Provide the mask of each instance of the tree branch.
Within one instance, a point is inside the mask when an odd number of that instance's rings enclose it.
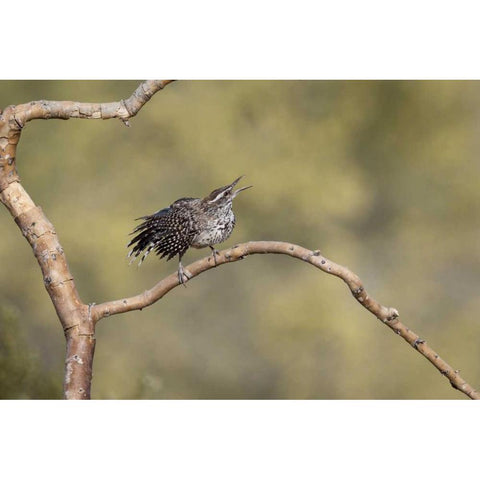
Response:
[[[128,126],[128,119],[134,116],[154,94],[172,81],[143,81],[128,99],[110,103],[84,103],[68,101],[34,101],[27,104],[6,107],[0,114],[0,199],[8,209],[30,245],[42,271],[45,286],[55,308],[65,333],[67,344],[65,368],[65,398],[90,398],[90,389],[95,341],[95,325],[101,318],[133,310],[140,310],[156,302],[179,284],[177,274],[173,274],[160,281],[153,288],[133,297],[90,306],[81,301],[63,251],[54,228],[41,209],[36,205],[23,188],[16,170],[16,149],[23,128],[28,121],[36,119],[67,118],[104,119],[119,118]],[[331,261],[321,255],[319,251],[312,251],[290,243],[261,241],[242,244],[220,252],[214,265],[212,255],[193,263],[188,268],[192,278],[216,266],[237,261],[249,255],[271,253],[288,255],[313,265],[326,273],[339,277],[346,283],[356,300],[431,362],[450,382],[452,386],[471,398],[480,400],[480,394],[464,381],[453,368],[444,361],[416,334],[399,321],[397,310],[380,304],[367,294],[359,277],[346,268]]]
[[[206,271],[221,265],[237,261],[254,254],[284,254],[304,261],[316,267],[324,272],[338,277],[346,283],[355,299],[365,308],[408,343],[434,365],[450,382],[452,387],[460,391],[472,399],[480,399],[480,393],[474,389],[447,363],[415,333],[404,325],[398,318],[399,314],[395,308],[383,306],[368,295],[359,277],[347,268],[332,261],[321,255],[319,250],[312,251],[300,246],[284,242],[272,241],[254,241],[234,246],[217,254],[217,261],[215,266],[212,255],[190,264],[186,269],[193,278]],[[138,295],[128,298],[111,301],[93,306],[91,310],[92,319],[95,323],[105,317],[135,310],[140,310],[153,304],[179,285],[178,276],[174,273],[163,279],[150,289]]]
[[[100,119],[119,118],[128,125],[128,118],[134,116],[155,93],[171,82],[171,80],[142,82],[132,95],[126,100],[110,103],[84,103],[68,101],[34,101],[27,104],[6,107],[0,114],[0,200],[7,208],[30,245],[42,271],[44,284],[54,306],[66,337],[66,352],[64,386],[65,399],[85,399],[90,398],[93,359],[95,346],[95,324],[92,319],[90,307],[82,302],[69,269],[66,257],[54,227],[40,207],[36,205],[21,184],[16,168],[16,149],[24,126],[30,120],[55,118],[66,119],[73,118]]]
[[[118,118],[125,122],[130,118],[136,115],[146,102],[157,92],[174,80],[151,80],[142,82],[132,95],[128,99],[115,102],[105,103],[84,103],[72,101],[49,101],[45,100],[35,101],[14,107],[15,111],[13,117],[19,128],[22,128],[28,121],[36,119],[49,119],[53,118],[62,119],[78,118],[91,119],[105,119]]]

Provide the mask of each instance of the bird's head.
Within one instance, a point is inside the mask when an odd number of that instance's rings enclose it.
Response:
[[[211,192],[204,200],[207,204],[212,205],[221,206],[231,204],[234,198],[242,191],[252,187],[253,186],[249,186],[233,190],[237,183],[245,176],[243,175],[234,180],[231,184],[219,188]]]

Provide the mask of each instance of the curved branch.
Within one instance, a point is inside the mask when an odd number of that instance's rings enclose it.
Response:
[[[290,243],[274,241],[254,241],[234,246],[217,254],[217,260],[215,265],[212,255],[190,264],[187,269],[192,278],[212,268],[228,263],[234,262],[253,254],[284,254],[304,261],[316,267],[324,272],[338,277],[346,283],[355,299],[374,315],[432,363],[450,382],[453,388],[457,389],[472,399],[480,399],[480,393],[474,389],[448,364],[415,333],[398,320],[399,313],[395,308],[383,306],[368,295],[359,277],[344,266],[335,263],[325,257],[317,250],[313,251]],[[140,310],[151,305],[159,300],[170,291],[179,285],[177,273],[167,276],[149,290],[133,297],[107,302],[93,306],[91,310],[92,319],[96,322],[105,317],[135,310]]]
[[[105,119],[117,118],[123,121],[125,125],[129,126],[128,119],[136,115],[154,94],[174,80],[150,80],[142,82],[128,99],[107,103],[84,103],[73,101],[54,101],[40,100],[18,105],[11,105],[0,111],[0,194],[11,184],[20,181],[16,166],[16,150],[22,130],[27,122],[37,119],[62,119],[66,120],[71,118],[92,119]]]
[[[82,302],[69,269],[66,257],[54,227],[40,207],[36,205],[22,186],[16,168],[16,151],[23,127],[29,120],[57,118],[64,119],[75,118],[100,119],[118,118],[128,125],[128,118],[134,116],[155,93],[171,82],[171,80],[142,82],[132,95],[126,100],[121,100],[117,102],[96,104],[65,101],[34,101],[27,104],[7,107],[0,111],[0,200],[7,208],[30,245],[42,271],[44,284],[54,306],[65,333],[67,343],[65,367],[64,386],[65,398],[89,399],[95,343],[95,325],[91,317],[89,306]]]
[[[27,104],[18,105],[14,107],[14,113],[13,117],[15,122],[20,130],[29,121],[36,119],[49,119],[53,118],[62,119],[78,118],[89,119],[104,119],[119,118],[127,124],[128,119],[136,115],[143,106],[157,92],[174,80],[150,80],[142,82],[132,95],[128,99],[115,102],[105,103],[84,103],[72,101],[50,101],[46,100],[34,101]]]

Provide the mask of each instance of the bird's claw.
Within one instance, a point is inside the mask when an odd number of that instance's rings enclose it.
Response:
[[[212,247],[210,247],[212,251],[212,254],[215,266],[217,266],[217,255],[219,255],[219,251]]]
[[[183,285],[186,289],[186,287],[185,283],[192,278],[192,276],[188,271],[184,269],[182,265],[180,265],[178,271],[178,278],[179,284]]]

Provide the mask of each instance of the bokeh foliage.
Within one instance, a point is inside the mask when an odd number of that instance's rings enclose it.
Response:
[[[460,81],[180,81],[157,93],[126,129],[120,121],[37,121],[27,124],[18,149],[17,164],[25,188],[55,226],[84,302],[98,302],[139,293],[176,269],[176,265],[149,257],[140,269],[127,265],[125,247],[136,217],[158,210],[181,196],[201,196],[243,174],[254,187],[234,200],[238,226],[225,246],[248,240],[284,240],[322,251],[324,255],[355,270],[376,300],[399,309],[403,322],[423,337],[472,384],[480,387],[480,367],[476,361],[478,287],[480,283],[479,212],[480,83]],[[145,310],[102,320],[98,327],[92,398],[461,398],[429,364],[355,302],[341,281],[284,256],[252,256],[238,263],[210,271]],[[16,306],[18,335],[27,334],[23,357],[16,348],[2,368],[2,379],[19,375],[18,368],[32,368],[31,348],[35,349],[41,373],[62,383],[64,339],[33,255],[5,208],[0,209],[0,303]],[[104,102],[128,97],[137,85],[136,81],[1,81],[0,107],[44,98]],[[57,397],[58,391],[20,382],[13,394],[18,398]],[[210,253],[206,250],[186,253],[185,263]]]
[[[25,331],[25,327],[14,308],[0,305],[0,399],[50,399],[62,398],[62,384],[41,360],[39,356],[34,342],[27,342]]]

